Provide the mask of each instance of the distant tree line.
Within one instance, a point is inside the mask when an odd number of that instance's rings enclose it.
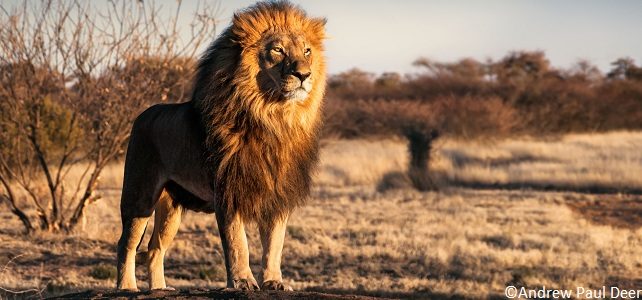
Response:
[[[436,62],[425,58],[418,59],[413,64],[422,70],[416,74],[402,75],[395,73],[384,73],[378,76],[355,68],[329,78],[325,130],[326,135],[348,138],[384,134],[399,134],[410,125],[436,130],[443,134],[468,138],[501,137],[518,134],[543,135],[573,132],[594,132],[625,129],[634,130],[642,129],[642,69],[631,58],[619,58],[612,63],[612,69],[604,75],[599,69],[586,60],[581,60],[569,69],[553,68],[542,51],[516,51],[508,54],[500,60],[482,62],[468,58],[451,63]]]

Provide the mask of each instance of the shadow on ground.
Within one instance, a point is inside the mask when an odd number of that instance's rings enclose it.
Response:
[[[420,299],[443,300],[459,300],[478,299],[456,294],[448,294],[433,292],[427,290],[408,292],[373,290],[367,290],[333,289],[329,289],[317,287],[309,288],[306,291],[314,291],[339,295],[354,295],[356,294],[370,297],[374,297],[377,299]],[[499,295],[491,295],[487,299],[491,300],[502,299],[506,299]],[[357,298],[348,298],[351,299],[359,299]]]
[[[607,225],[619,228],[625,228],[635,230],[642,227],[642,196],[638,195],[604,195],[592,200],[588,200],[580,198],[576,198],[566,199],[566,204],[574,211],[586,219],[594,223],[601,225]]]
[[[465,297],[461,295],[450,295],[428,291],[406,292],[380,291],[372,291],[341,289],[326,289],[318,287],[310,288],[305,291],[286,292],[280,291],[258,291],[252,292],[235,290],[219,289],[214,290],[200,289],[183,289],[175,291],[162,291],[128,292],[104,290],[92,290],[53,297],[47,299],[246,299],[250,300],[277,299],[287,300],[292,299],[335,299],[339,300],[348,299],[356,300],[379,299],[434,299],[438,300],[443,299],[460,299],[465,300],[474,298]],[[491,295],[486,299],[504,299],[501,295]]]
[[[328,300],[335,299],[351,299],[355,300],[382,299],[369,296],[348,295],[332,294],[320,292],[306,291],[288,292],[280,291],[257,291],[253,292],[221,289],[216,290],[194,289],[184,289],[186,290],[168,291],[127,292],[117,291],[93,290],[54,297],[49,299],[236,299],[260,300],[277,299],[324,299]]]
[[[526,181],[522,182],[497,183],[474,182],[459,180],[448,180],[448,185],[455,187],[459,187],[483,190],[531,190],[551,192],[572,192],[592,194],[617,194],[642,195],[642,189],[634,187],[615,187],[597,184],[581,186],[574,186],[562,184],[558,184],[535,182]]]

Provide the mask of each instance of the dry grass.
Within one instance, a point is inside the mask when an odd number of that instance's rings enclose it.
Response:
[[[434,160],[431,167],[435,174],[436,180],[447,186],[488,186],[504,188],[528,187],[575,191],[580,190],[598,191],[603,190],[626,190],[642,191],[642,139],[642,132],[614,132],[606,134],[573,134],[547,140],[538,140],[530,138],[489,142],[451,140],[447,139],[437,140],[435,147]],[[328,142],[322,153],[321,171],[317,181],[320,185],[335,186],[376,184],[386,173],[403,172],[408,164],[407,152],[405,142],[400,140],[374,141],[359,141],[337,140]]]
[[[385,174],[404,170],[407,159],[403,141],[327,141],[324,146],[313,195],[308,205],[296,211],[290,222],[284,254],[284,276],[295,288],[378,295],[406,298],[425,298],[444,295],[456,295],[480,298],[501,294],[508,283],[573,289],[577,286],[598,287],[606,283],[635,282],[642,270],[642,230],[639,226],[614,227],[587,220],[566,203],[592,203],[608,200],[614,203],[628,201],[641,202],[640,195],[600,195],[558,192],[462,189],[452,185],[457,182],[545,182],[568,187],[595,185],[642,188],[642,153],[634,149],[642,149],[642,134],[621,132],[602,135],[572,135],[551,141],[523,140],[487,144],[445,140],[438,146],[436,167],[445,179],[441,191],[422,193],[407,189],[376,192],[376,186]],[[121,166],[116,165],[102,178],[104,199],[92,205],[89,210],[90,221],[85,232],[72,237],[53,236],[44,234],[25,237],[19,233],[19,223],[3,209],[0,215],[0,266],[5,265],[12,256],[21,255],[0,271],[0,287],[16,289],[43,288],[49,294],[86,288],[112,288],[115,284],[106,266],[115,260],[115,243],[119,235],[118,201]],[[224,274],[222,253],[214,216],[189,212],[186,216],[166,263],[168,283],[174,286],[223,287]],[[255,228],[250,228],[251,267],[258,273],[260,244]],[[141,286],[145,287],[146,270],[141,266],[138,271]]]
[[[554,141],[522,140],[511,140],[499,142],[495,145],[480,146],[469,142],[446,142],[440,151],[441,157],[436,167],[444,172],[450,181],[460,182],[533,186],[547,186],[571,189],[598,189],[602,188],[642,190],[642,134],[635,132],[616,132],[597,135],[577,134],[564,136]]]

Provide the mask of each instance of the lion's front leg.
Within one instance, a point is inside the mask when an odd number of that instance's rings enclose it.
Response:
[[[219,227],[219,231],[225,256],[225,260],[227,275],[227,287],[248,290],[259,290],[257,282],[253,276],[249,264],[249,254],[246,234],[244,228],[243,220],[237,212],[230,216],[223,213],[216,213],[217,222]]]
[[[259,229],[261,237],[263,251],[262,260],[262,281],[261,288],[268,290],[283,290],[292,291],[292,288],[284,283],[283,282],[281,270],[281,264],[282,250],[285,238],[287,221],[288,217],[276,219],[266,224],[259,224]]]

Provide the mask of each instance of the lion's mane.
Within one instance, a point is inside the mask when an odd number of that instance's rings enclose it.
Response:
[[[192,100],[193,105],[200,116],[205,133],[205,145],[208,164],[213,174],[213,186],[221,209],[226,212],[239,212],[242,218],[261,222],[284,216],[297,206],[301,205],[309,193],[311,181],[310,173],[317,160],[320,111],[325,85],[325,64],[322,56],[325,19],[309,18],[303,10],[286,1],[259,3],[235,15],[232,24],[211,44],[199,63]],[[312,68],[314,84],[306,100],[294,103],[280,103],[270,95],[262,92],[257,79],[260,69],[258,62],[258,43],[265,31],[274,29],[302,33],[315,49]]]

